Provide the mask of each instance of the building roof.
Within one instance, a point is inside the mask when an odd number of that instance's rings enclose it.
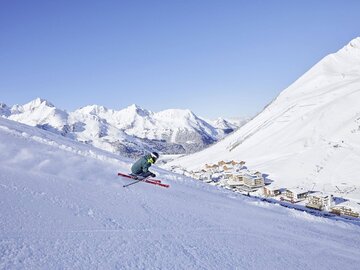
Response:
[[[348,200],[350,201],[346,201],[338,204],[333,207],[346,207],[352,209],[353,211],[360,212],[360,207],[359,203],[355,202],[356,201],[352,201]]]
[[[332,194],[327,193],[318,191],[316,192],[310,193],[309,196],[323,197],[332,196]]]
[[[275,184],[271,184],[264,187],[265,188],[266,188],[270,190],[277,190],[286,189]]]
[[[308,193],[309,191],[302,188],[298,188],[298,187],[296,188],[287,188],[287,190],[293,193],[298,194]]]

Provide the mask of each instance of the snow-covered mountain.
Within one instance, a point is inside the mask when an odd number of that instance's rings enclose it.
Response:
[[[226,133],[228,129],[230,132],[228,133],[230,133],[234,130],[234,126],[228,121],[222,118],[219,118],[214,121],[213,120],[213,124],[215,127],[223,129]]]
[[[348,195],[360,198],[360,83],[360,38],[356,38],[343,48],[334,54],[328,55],[279,95],[264,111],[221,142],[202,151],[175,161],[170,165],[180,165],[190,170],[202,168],[206,163],[212,163],[222,160],[242,160],[247,162],[248,167],[265,173],[278,184],[286,187],[290,187],[299,185],[332,192],[337,191],[352,190]]]
[[[48,101],[38,98],[25,105],[15,105],[10,108],[2,103],[0,109],[0,115],[9,119],[57,133],[95,146],[116,153],[120,153],[130,156],[138,155],[144,152],[155,150],[169,154],[182,154],[195,152],[221,139],[239,127],[235,124],[231,124],[223,120],[225,124],[213,125],[198,117],[189,110],[167,110],[155,113],[133,105],[118,111],[109,109],[97,105],[87,106],[69,113],[57,108]]]
[[[360,261],[360,227],[354,224],[317,217],[301,212],[261,202],[156,168],[152,168],[163,182],[170,184],[170,189],[165,189],[141,182],[126,188],[121,187],[130,181],[116,176],[117,171],[128,172],[132,161],[62,136],[0,117],[0,269],[211,269],[308,269],[358,269]]]

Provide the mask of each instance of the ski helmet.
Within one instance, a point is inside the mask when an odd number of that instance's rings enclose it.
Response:
[[[152,151],[151,156],[154,160],[155,161],[159,158],[159,154],[157,152],[153,152]]]

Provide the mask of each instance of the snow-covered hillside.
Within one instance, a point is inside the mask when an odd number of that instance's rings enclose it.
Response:
[[[166,189],[143,183],[139,183],[128,188],[121,187],[129,181],[115,176],[118,170],[125,172],[129,170],[131,160],[127,159],[43,130],[0,118],[0,269],[208,269],[358,269],[360,261],[360,227],[349,223],[316,217],[301,212],[263,203],[155,168],[158,177],[172,186]]]
[[[69,113],[57,108],[48,101],[38,98],[24,105],[15,105],[10,108],[6,104],[0,103],[0,116],[23,123],[34,126],[84,142],[114,153],[120,153],[131,157],[141,154],[145,151],[157,150],[162,153],[171,154],[182,154],[195,152],[221,139],[238,128],[240,124],[227,122],[226,120],[213,124],[209,123],[188,110],[167,110],[156,113],[146,110],[134,105],[119,111],[112,110],[98,105],[87,106]]]
[[[260,114],[237,131],[219,143],[202,151],[175,161],[170,165],[181,165],[189,170],[202,168],[206,163],[213,163],[223,160],[244,160],[250,168],[267,173],[277,184],[287,187],[302,186],[330,192],[353,190],[346,196],[360,199],[360,106],[360,38],[356,38],[336,53],[327,56],[294,83],[286,89]]]

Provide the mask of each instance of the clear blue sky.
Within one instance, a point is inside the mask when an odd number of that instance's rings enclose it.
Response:
[[[52,1],[22,0],[0,0],[0,100],[9,105],[25,103],[37,97],[48,99],[59,108],[70,110],[91,104],[98,104],[114,109],[120,109],[134,103],[154,111],[170,108],[187,108],[202,116],[210,118],[252,115],[260,111],[285,88],[326,55],[336,51],[360,34],[360,0],[247,0],[215,0],[152,1],[122,0],[113,1],[101,0],[94,1],[64,0]]]

